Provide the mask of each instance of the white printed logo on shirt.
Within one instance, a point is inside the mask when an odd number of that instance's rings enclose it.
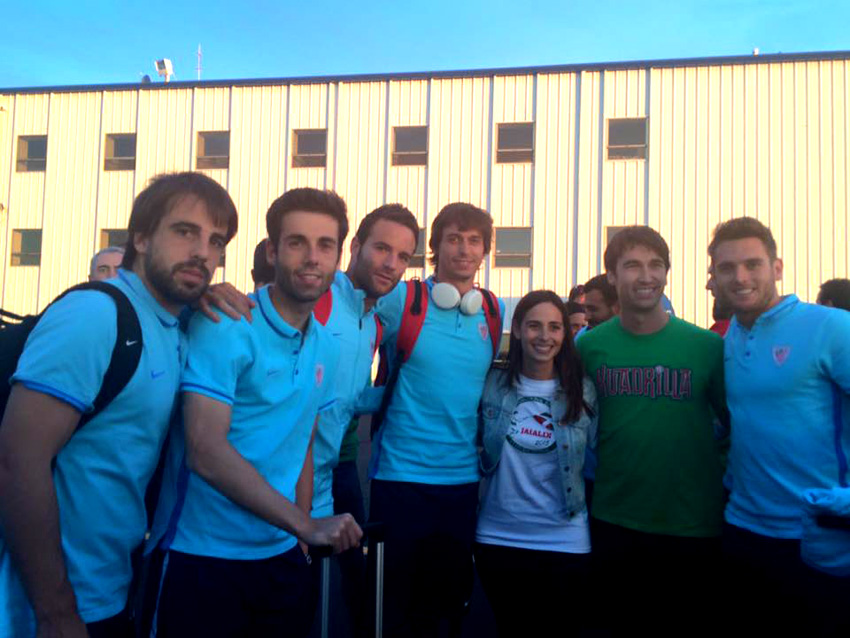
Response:
[[[517,402],[506,437],[511,446],[522,452],[529,453],[543,453],[555,449],[554,424],[550,400],[540,397],[522,397]]]
[[[782,366],[787,359],[790,353],[791,347],[789,346],[774,346],[772,352],[774,360],[777,366]]]

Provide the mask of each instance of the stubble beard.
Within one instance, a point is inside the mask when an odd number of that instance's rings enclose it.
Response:
[[[145,256],[145,274],[150,285],[165,299],[171,302],[183,305],[189,305],[199,300],[207,290],[211,278],[211,274],[206,265],[198,261],[181,262],[169,270],[159,264],[150,251]],[[206,280],[202,285],[192,288],[181,287],[176,281],[174,276],[179,269],[189,267],[203,271]]]

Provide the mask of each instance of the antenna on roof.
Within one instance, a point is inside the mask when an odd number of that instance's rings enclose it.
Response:
[[[197,68],[196,66],[197,74],[197,78],[199,82],[201,80],[202,62],[202,53],[201,44],[199,43],[197,51]]]

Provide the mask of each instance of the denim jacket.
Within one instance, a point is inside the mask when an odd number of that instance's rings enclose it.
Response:
[[[553,419],[557,424],[554,431],[559,464],[562,470],[561,481],[567,507],[572,517],[586,510],[583,470],[586,447],[595,448],[597,439],[598,411],[596,392],[591,380],[585,376],[583,383],[583,398],[593,411],[591,416],[584,410],[576,421],[569,423],[563,422],[567,409],[566,396],[560,386],[556,392],[552,407]],[[507,433],[518,399],[516,386],[508,381],[507,370],[492,368],[488,375],[482,397],[479,418],[480,469],[485,476],[492,474],[498,465]]]

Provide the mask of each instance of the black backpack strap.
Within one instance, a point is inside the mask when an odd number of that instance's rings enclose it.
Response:
[[[127,385],[137,370],[141,355],[143,345],[141,328],[137,314],[127,296],[115,286],[101,282],[88,282],[71,288],[58,298],[69,292],[83,290],[96,290],[110,296],[116,305],[117,313],[117,335],[109,365],[104,376],[101,388],[93,403],[93,409],[82,416],[78,425],[78,429],[97,416],[104,408],[108,406]]]

